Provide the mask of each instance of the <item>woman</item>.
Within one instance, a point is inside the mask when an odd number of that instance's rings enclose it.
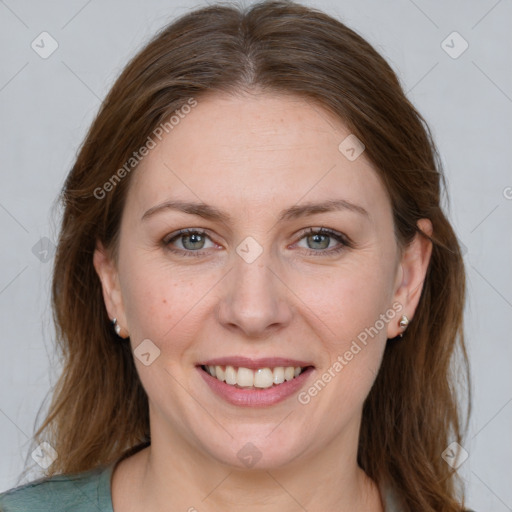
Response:
[[[393,71],[378,53],[351,29],[322,13],[292,2],[260,2],[246,10],[218,5],[194,11],[166,27],[128,65],[111,90],[89,132],[62,191],[64,213],[53,277],[53,307],[65,364],[48,416],[36,435],[39,457],[45,460],[46,478],[1,495],[1,510],[202,511],[235,510],[296,511],[459,511],[465,509],[454,468],[464,429],[451,370],[455,355],[468,367],[462,328],[465,274],[457,239],[439,204],[443,174],[428,127],[405,96]]]

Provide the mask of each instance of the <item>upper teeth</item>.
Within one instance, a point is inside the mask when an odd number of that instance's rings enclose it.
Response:
[[[291,380],[302,372],[302,367],[276,367],[272,369],[267,367],[254,370],[243,367],[224,366],[214,366],[210,365],[204,367],[208,372],[212,376],[219,380],[231,385],[237,385],[241,387],[247,387],[268,388],[275,384],[279,384]]]

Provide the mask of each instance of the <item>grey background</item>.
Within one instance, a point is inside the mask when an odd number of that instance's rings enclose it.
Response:
[[[337,17],[364,36],[388,59],[400,78],[408,95],[430,124],[445,164],[450,200],[449,216],[465,248],[469,293],[465,323],[472,367],[474,408],[469,435],[464,445],[470,457],[459,468],[467,488],[469,505],[479,511],[512,511],[511,461],[512,457],[512,390],[510,333],[512,326],[512,175],[511,171],[512,75],[510,71],[512,6],[509,0],[431,2],[426,0],[356,1],[315,0],[308,3]],[[182,13],[205,2],[96,0],[48,1],[0,0],[0,121],[0,223],[2,238],[0,257],[0,324],[2,329],[0,365],[0,491],[14,486],[30,452],[30,441],[39,408],[60,371],[54,354],[49,299],[52,242],[56,239],[60,211],[51,209],[80,144],[103,98],[130,56],[159,28]],[[51,56],[44,60],[30,46],[42,31],[50,33],[60,46]],[[470,44],[467,50],[454,60],[440,44],[455,30]],[[446,41],[454,52],[463,47],[453,36]],[[45,236],[50,242],[48,255],[40,241]]]

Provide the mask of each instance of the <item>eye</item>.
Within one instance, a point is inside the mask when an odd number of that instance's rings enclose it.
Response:
[[[173,251],[185,253],[197,252],[205,249],[209,249],[215,247],[215,245],[208,236],[205,231],[188,229],[184,229],[176,233],[172,234],[164,239],[163,241],[166,247]]]
[[[348,238],[342,234],[326,228],[310,228],[301,238],[297,244],[297,246],[307,249],[312,253],[328,254],[337,253],[344,249],[350,245]]]
[[[306,250],[313,255],[328,255],[338,253],[346,248],[351,246],[350,240],[345,235],[326,228],[310,228],[305,232],[303,232],[301,237],[295,245]],[[166,236],[163,241],[164,246],[172,252],[187,256],[200,256],[209,253],[202,251],[219,247],[211,239],[204,230],[196,229],[184,229]]]

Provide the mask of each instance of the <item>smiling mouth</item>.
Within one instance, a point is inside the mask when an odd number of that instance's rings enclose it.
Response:
[[[287,381],[290,381],[297,377],[306,370],[311,367],[280,366],[272,368],[267,367],[255,369],[255,370],[243,367],[211,365],[201,365],[201,369],[218,380],[234,387],[248,389],[265,389],[277,386]]]

